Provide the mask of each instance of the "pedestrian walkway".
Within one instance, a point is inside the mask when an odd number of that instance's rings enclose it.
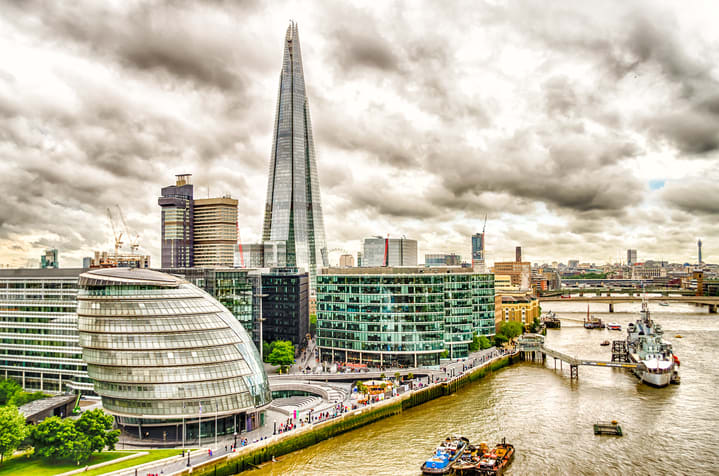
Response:
[[[241,442],[245,440],[248,446],[268,443],[276,435],[280,434],[280,429],[284,433],[291,432],[296,429],[333,419],[343,414],[361,410],[373,404],[362,405],[354,411],[352,406],[358,402],[352,400],[350,392],[344,393],[333,385],[326,387],[334,388],[341,400],[335,402],[327,401],[327,407],[320,409],[308,409],[298,413],[296,418],[288,418],[287,414],[271,407],[266,412],[266,425],[255,430],[237,436],[237,450],[242,449]],[[492,348],[470,354],[467,358],[447,363],[427,377],[417,378],[412,381],[412,386],[425,386],[440,385],[458,378],[471,369],[488,363],[513,352]],[[203,449],[192,451],[189,457],[189,465],[194,466],[232,453],[235,440],[234,434],[229,436],[218,436],[216,445],[214,437],[202,438]],[[188,468],[188,457],[186,453],[184,457],[177,457],[141,466],[141,470],[137,474],[134,467],[112,473],[112,476],[143,476],[147,474],[170,475]],[[386,374],[391,375],[392,369],[388,369]],[[299,381],[303,375],[297,375]],[[391,400],[397,397],[391,397],[386,400]]]

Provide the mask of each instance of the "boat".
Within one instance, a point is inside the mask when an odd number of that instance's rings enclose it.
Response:
[[[601,329],[605,327],[605,326],[601,319],[595,317],[594,315],[590,316],[589,309],[589,304],[587,310],[587,316],[585,319],[583,324],[585,329]]]
[[[598,422],[594,424],[593,429],[595,435],[610,435],[623,436],[622,428],[616,420],[611,422]]]
[[[675,338],[683,338],[683,336],[679,334],[677,334],[676,333]]]
[[[617,323],[611,322],[606,324],[607,329],[621,331],[621,325]]]
[[[482,456],[486,452],[487,446],[485,443],[481,443],[479,447],[468,444],[464,451],[455,461],[452,465],[452,474],[465,475],[473,475],[475,474]]]
[[[459,456],[462,455],[469,443],[468,439],[464,437],[447,437],[435,450],[431,458],[426,461],[421,467],[422,473],[431,475],[440,474],[449,474],[452,470],[452,465]]]
[[[645,295],[640,313],[640,319],[628,325],[627,345],[629,362],[639,364],[633,370],[634,374],[644,383],[657,387],[664,387],[673,382],[679,383],[679,359],[674,355],[671,344],[663,341],[663,331],[660,325],[654,322],[651,318],[647,299]]]
[[[610,341],[606,340],[602,342],[599,344],[602,346],[608,346],[610,345]]]
[[[546,328],[561,328],[561,322],[560,320],[553,311],[549,311],[547,314],[542,317],[542,321]]]
[[[503,438],[502,443],[497,444],[490,452],[483,454],[478,466],[475,474],[486,476],[502,475],[513,459],[515,451],[513,445],[506,443],[506,438]]]
[[[658,303],[661,306],[669,306],[669,303],[665,302],[666,301],[662,301]]]

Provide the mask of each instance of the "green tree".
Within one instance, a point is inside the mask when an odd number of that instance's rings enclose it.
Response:
[[[32,428],[31,435],[36,454],[43,458],[54,460],[69,460],[77,464],[87,460],[92,453],[92,445],[88,436],[80,432],[76,427],[74,421],[53,416],[46,419]]]
[[[523,330],[523,326],[522,323],[514,321],[507,321],[502,323],[501,323],[498,334],[502,334],[509,340],[510,340],[522,334]]]
[[[530,332],[532,333],[538,333],[541,327],[541,322],[539,318],[535,317],[530,327]]]
[[[400,372],[395,372],[394,376],[394,380],[397,382],[399,382],[401,376]]]
[[[15,406],[6,406],[0,408],[0,463],[2,463],[6,455],[11,455],[25,438],[27,433],[27,429],[25,425],[25,419]]]
[[[492,345],[490,341],[486,336],[483,335],[478,337],[480,348],[482,350],[490,348]]]
[[[97,409],[84,412],[80,418],[74,422],[76,429],[88,437],[90,442],[92,452],[101,452],[106,446],[109,451],[113,451],[118,440],[120,432],[119,430],[112,430],[113,422],[113,416],[104,413],[102,409]]]
[[[263,349],[263,358],[264,362],[268,362],[268,358],[272,350],[272,347],[268,342],[263,340],[263,345],[262,343]]]
[[[446,349],[440,354],[440,358],[445,359],[449,357],[449,353],[448,349]]]
[[[311,314],[310,317],[310,326],[309,330],[311,335],[314,336],[316,335],[317,323],[317,318],[316,314]]]
[[[31,393],[22,391],[20,391],[10,398],[9,404],[19,407],[33,401],[41,399],[48,397],[49,396],[39,391]]]
[[[475,352],[479,350],[480,349],[480,345],[479,338],[476,332],[473,332],[472,337],[472,341],[469,345],[469,351],[471,352]]]
[[[280,372],[284,372],[288,367],[294,363],[294,359],[295,351],[294,347],[290,341],[273,341],[271,348],[271,352],[267,358],[267,362],[273,365],[280,365]]]
[[[494,336],[494,344],[496,347],[500,347],[505,343],[509,340],[508,339],[504,334],[498,333]]]
[[[20,386],[15,380],[7,379],[0,381],[0,405],[7,405],[14,396],[22,391]]]

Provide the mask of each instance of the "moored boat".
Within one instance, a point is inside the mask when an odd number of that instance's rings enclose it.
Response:
[[[641,382],[657,387],[661,387],[680,382],[678,357],[673,354],[672,345],[663,341],[663,331],[660,325],[654,322],[651,318],[646,296],[643,301],[639,319],[629,325],[627,338],[628,362],[638,364],[634,372]]]
[[[606,324],[607,329],[612,330],[616,330],[621,331],[621,325],[617,323],[611,322],[610,322]]]
[[[604,341],[599,344],[602,346],[609,346],[610,344],[611,343],[607,340]]]
[[[440,474],[449,474],[452,470],[452,465],[464,452],[470,441],[464,437],[448,437],[435,450],[431,458],[426,461],[421,467],[422,473],[431,475]]]
[[[493,476],[503,474],[506,469],[512,461],[514,456],[514,446],[506,442],[506,438],[503,438],[502,443],[497,444],[491,451],[483,455],[477,468],[476,473],[485,476]]]

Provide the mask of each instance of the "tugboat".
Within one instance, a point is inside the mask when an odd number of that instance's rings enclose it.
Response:
[[[452,472],[452,465],[463,453],[469,443],[468,439],[464,437],[448,437],[436,449],[432,457],[425,462],[421,467],[422,473],[427,475],[446,474]]]
[[[506,438],[502,438],[502,443],[497,444],[493,450],[483,455],[477,468],[476,473],[485,476],[495,476],[502,475],[513,459],[514,455],[514,446],[506,442]]]
[[[678,371],[679,363],[678,359],[673,353],[671,344],[663,341],[663,331],[660,325],[653,322],[650,316],[646,295],[643,300],[639,319],[634,323],[630,323],[628,327],[627,345],[629,362],[639,364],[634,370],[635,375],[644,383],[658,387],[663,387],[673,383],[679,383],[680,379]]]

